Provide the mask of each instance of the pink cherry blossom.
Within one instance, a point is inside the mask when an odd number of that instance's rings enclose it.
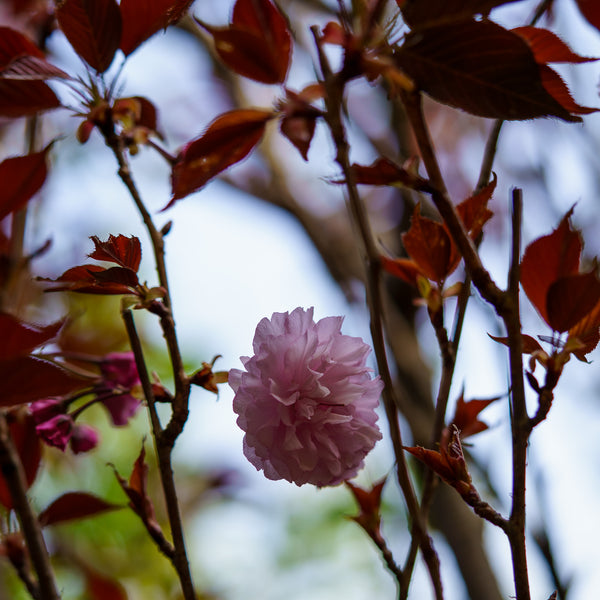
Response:
[[[258,324],[253,343],[254,356],[241,358],[245,371],[234,369],[229,372],[229,382],[235,393],[233,408],[238,417],[237,423],[245,433],[243,449],[248,460],[269,479],[285,479],[298,485],[309,483],[320,487],[336,485],[355,476],[362,467],[366,456],[382,436],[376,423],[378,418],[375,411],[383,385],[379,377],[371,379],[370,370],[365,363],[371,348],[359,338],[341,334],[342,317],[328,317],[314,323],[312,309],[297,308],[290,313],[274,313],[270,320],[266,317]]]

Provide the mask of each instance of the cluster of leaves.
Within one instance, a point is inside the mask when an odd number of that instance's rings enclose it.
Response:
[[[492,9],[519,0],[397,0],[398,11],[407,29],[400,42],[391,42],[391,28],[380,24],[384,2],[356,2],[356,16],[343,13],[320,31],[313,30],[319,52],[328,44],[342,48],[342,67],[296,92],[286,87],[293,51],[293,33],[286,17],[272,0],[236,0],[229,25],[219,28],[197,20],[197,24],[211,36],[217,56],[233,73],[263,84],[280,86],[281,95],[269,108],[230,109],[216,118],[172,157],[150,138],[160,138],[156,106],[143,96],[115,98],[116,83],[107,86],[104,78],[120,52],[125,60],[148,38],[184,17],[192,0],[95,0],[62,0],[49,17],[87,66],[88,80],[68,74],[49,62],[42,47],[14,29],[0,27],[0,116],[15,118],[61,107],[61,100],[45,81],[57,78],[76,90],[82,100],[77,138],[83,144],[96,129],[118,157],[121,173],[126,173],[123,149],[134,155],[141,144],[154,147],[171,165],[171,198],[165,208],[199,190],[228,168],[246,158],[258,145],[271,121],[278,121],[282,133],[306,161],[318,120],[331,124],[332,79],[342,97],[347,83],[356,78],[384,84],[393,98],[424,93],[440,102],[481,117],[520,120],[551,116],[574,123],[598,109],[578,105],[551,63],[584,63],[595,59],[579,56],[551,31],[531,26],[508,29],[488,18]],[[530,421],[531,429],[547,416],[553,391],[570,354],[583,361],[600,341],[600,283],[595,262],[590,272],[580,272],[582,241],[570,225],[570,210],[554,232],[529,244],[522,259],[520,281],[527,296],[552,331],[549,351],[528,334],[521,337],[523,353],[531,356],[527,378],[540,400],[539,410]],[[57,336],[64,322],[38,327],[4,312],[0,314],[2,397],[9,429],[30,487],[36,476],[41,459],[39,422],[23,405],[44,398],[54,399],[88,390],[99,378],[83,379],[38,351]],[[139,282],[141,247],[139,238],[111,234],[106,242],[93,235],[94,250],[88,257],[111,264],[107,267],[91,264],[74,266],[55,279],[46,279],[52,291],[123,296],[123,308],[148,309],[166,320],[169,315],[168,289]],[[401,236],[407,258],[378,257],[385,270],[417,288],[432,317],[440,314],[445,298],[457,294],[461,286],[446,286],[463,258],[450,224],[424,217],[418,203],[413,212],[410,229]],[[460,396],[453,419],[443,428],[436,448],[404,447],[473,506],[481,503],[466,464],[461,440],[488,428],[477,415],[495,399],[466,401]],[[40,152],[6,159],[0,165],[0,220],[23,208],[44,184],[50,145]],[[442,191],[420,174],[415,158],[401,166],[382,156],[368,166],[353,164],[345,174],[345,185],[403,186],[413,191],[434,196]],[[127,481],[114,471],[130,505],[165,556],[177,561],[177,551],[161,531],[147,490],[145,453],[143,448]],[[116,507],[84,492],[71,492],[61,496],[37,517],[41,527],[98,514]],[[496,177],[482,190],[453,207],[469,243],[479,239],[492,213],[488,206],[496,185]],[[380,527],[381,481],[368,491],[349,485],[362,511],[355,519],[388,556]],[[228,374],[214,371],[212,361],[181,381],[216,392]],[[19,533],[4,535],[0,549],[20,569],[27,553]],[[577,0],[582,15],[600,29],[600,11],[588,1]],[[9,483],[0,477],[0,502],[9,510],[16,508]],[[172,402],[172,395],[156,381],[152,389],[155,399]],[[533,373],[537,363],[546,370],[546,380],[540,384]],[[0,283],[4,283],[9,266],[7,259],[0,270]],[[116,585],[112,598],[126,597]],[[494,339],[509,346],[509,338]]]

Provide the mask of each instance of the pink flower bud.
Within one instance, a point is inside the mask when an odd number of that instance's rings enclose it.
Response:
[[[96,430],[90,426],[83,424],[77,424],[73,427],[70,442],[70,449],[76,454],[87,452],[91,450],[97,446],[99,442],[99,436]]]
[[[362,467],[365,457],[382,436],[376,423],[378,418],[375,411],[383,385],[379,377],[372,379],[365,362],[371,348],[359,338],[343,335],[341,331],[342,317],[328,317],[314,323],[312,310],[296,309],[290,313],[274,313],[270,320],[265,318],[258,324],[253,342],[254,356],[241,358],[245,371],[234,369],[230,371],[229,382],[235,393],[233,408],[238,417],[237,423],[245,433],[243,449],[248,460],[269,479],[285,479],[298,485],[309,483],[320,487],[336,485],[355,476]]]
[[[73,426],[73,421],[71,417],[65,414],[59,414],[46,421],[36,425],[36,432],[41,439],[49,445],[64,451],[71,437]]]

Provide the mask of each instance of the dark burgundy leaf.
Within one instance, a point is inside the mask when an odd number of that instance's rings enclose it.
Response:
[[[558,102],[544,87],[539,67],[527,42],[518,35],[490,21],[465,21],[448,25],[440,25],[407,35],[404,43],[395,53],[396,64],[416,83],[417,87],[435,99],[478,116],[511,120],[522,120],[545,116],[553,116],[569,121],[581,121],[579,117],[573,115]]]
[[[14,80],[44,80],[53,78],[68,79],[72,79],[67,73],[43,59],[36,56],[21,56],[12,60],[10,63],[0,70],[0,78]]]
[[[274,117],[275,113],[269,111],[250,109],[241,109],[224,113],[211,123],[204,134],[184,147],[179,154],[172,173],[172,186],[173,196],[166,208],[170,207],[176,200],[184,197],[204,186],[207,182],[222,171],[246,157],[262,137],[267,121]]]
[[[37,435],[33,418],[29,413],[23,410],[14,410],[7,413],[7,421],[11,437],[21,461],[24,470],[26,482],[28,488],[32,485],[36,477],[41,460],[41,443]],[[13,508],[12,498],[4,477],[0,474],[0,503],[9,510]]]
[[[57,108],[61,105],[59,99],[49,86],[42,81],[0,80],[0,116],[10,118],[16,118],[30,116],[43,111]]]
[[[90,600],[127,600],[128,596],[126,590],[119,582],[114,579],[87,568],[84,570],[86,589],[86,597]]]
[[[129,55],[145,41],[160,30],[165,29],[170,25],[177,22],[187,11],[193,0],[137,0],[122,0],[120,6],[122,21],[122,33],[120,47],[125,55]]]
[[[0,313],[0,338],[3,342],[0,346],[0,360],[3,360],[20,356],[26,356],[36,348],[44,344],[55,337],[65,322],[61,321],[42,327],[26,323],[7,313]]]
[[[2,395],[0,399],[0,406],[6,407],[30,402],[51,396],[59,396],[86,387],[88,381],[78,377],[53,363],[30,356],[26,356],[0,361],[0,381],[2,381]]]
[[[121,508],[121,506],[108,502],[92,494],[81,492],[69,492],[62,495],[51,503],[48,507],[39,514],[38,519],[42,527],[90,517],[109,511]]]
[[[60,0],[57,4],[56,13],[59,25],[70,43],[80,57],[89,65],[99,73],[106,71],[112,62],[121,40],[121,14],[118,5],[115,0]]]
[[[0,69],[4,68],[16,58],[23,56],[29,56],[36,57],[40,59],[44,59],[44,53],[28,38],[21,33],[8,27],[0,27]]]
[[[401,9],[404,20],[412,28],[424,27],[436,24],[468,19],[475,15],[480,14],[486,15],[495,7],[513,2],[518,0],[396,0],[398,5]]]
[[[418,191],[431,192],[432,189],[428,181],[409,170],[396,164],[387,158],[381,157],[368,166],[356,164],[351,166],[357,184],[395,186],[404,186]],[[336,183],[343,183],[343,181],[336,181]]]
[[[59,277],[55,279],[41,278],[42,281],[61,284],[46,291],[68,291],[106,295],[131,294],[135,292],[134,288],[139,284],[136,273],[130,269],[121,267],[116,267],[109,269],[92,264],[77,266],[67,270]]]
[[[579,265],[582,248],[582,243],[579,233],[571,229],[569,219],[573,211],[571,208],[566,214],[557,228],[550,234],[539,238],[529,244],[524,253],[521,264],[521,284],[527,296],[542,318],[549,324],[549,320],[547,312],[547,299],[548,291],[552,283],[565,276],[577,274],[579,270]]]
[[[275,5],[269,0],[237,0],[234,8],[231,26],[224,28],[215,28],[199,22],[199,24],[208,30],[214,38],[215,48],[223,62],[237,73],[263,83],[272,84],[283,83],[288,71],[291,54],[291,37],[286,19]]]
[[[551,284],[547,293],[547,306],[548,324],[556,331],[561,333],[567,331],[573,327],[588,315],[600,301],[600,282],[594,270],[590,273],[569,275],[561,278]]]
[[[20,209],[31,199],[44,183],[47,175],[47,156],[50,145],[42,151],[24,156],[13,157],[6,159],[0,163],[0,180],[3,184],[0,188],[0,220],[4,219],[10,213]]]

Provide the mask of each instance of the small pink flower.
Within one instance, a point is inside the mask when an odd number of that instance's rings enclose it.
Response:
[[[38,425],[54,417],[65,413],[65,408],[63,402],[53,399],[44,399],[42,400],[35,401],[30,404],[30,411],[36,425]]]
[[[60,414],[36,425],[36,432],[41,439],[47,444],[64,451],[71,437],[74,424],[72,418],[65,414]]]
[[[285,479],[298,485],[309,483],[320,487],[336,485],[355,476],[362,467],[365,457],[382,436],[376,423],[378,418],[375,411],[383,385],[379,377],[372,379],[365,362],[371,348],[359,338],[343,335],[341,331],[342,317],[328,317],[314,323],[312,310],[296,309],[290,313],[274,313],[271,320],[265,318],[258,324],[253,342],[254,356],[241,358],[245,371],[234,369],[229,372],[229,382],[235,393],[233,408],[238,417],[237,423],[245,433],[243,449],[248,460],[269,479]]]
[[[132,352],[109,353],[100,364],[102,380],[98,389],[98,396],[109,412],[114,425],[119,426],[126,425],[131,417],[136,413],[141,403],[139,398],[130,392],[135,388],[139,388],[140,382],[134,356]]]

